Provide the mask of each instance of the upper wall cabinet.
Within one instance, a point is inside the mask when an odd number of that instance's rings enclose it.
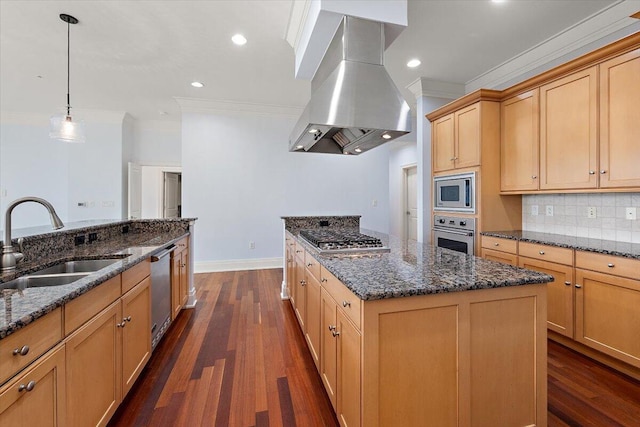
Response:
[[[554,81],[540,88],[540,190],[588,189],[597,187],[597,120],[598,116],[597,105],[597,67],[592,67]]]
[[[535,89],[501,102],[501,191],[539,190],[539,90]]]
[[[433,171],[437,172],[480,165],[480,140],[481,136],[480,119],[480,103],[476,103],[445,116],[433,122]]]
[[[600,165],[599,172],[601,188],[620,187],[640,187],[640,48],[599,64],[600,82]]]

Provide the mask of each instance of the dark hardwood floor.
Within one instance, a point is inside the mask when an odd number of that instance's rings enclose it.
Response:
[[[156,349],[143,373],[110,422],[110,426],[332,426],[338,425],[289,303],[278,298],[283,271],[275,269],[195,275],[198,305],[194,310],[183,310]],[[549,426],[640,426],[640,383],[555,343],[549,341],[548,378]]]

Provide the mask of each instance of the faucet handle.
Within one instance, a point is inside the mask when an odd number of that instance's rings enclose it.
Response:
[[[21,237],[17,240],[19,251],[19,253],[23,253],[24,251],[23,247],[24,239],[25,238]]]

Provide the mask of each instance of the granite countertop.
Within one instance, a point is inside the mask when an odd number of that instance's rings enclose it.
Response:
[[[503,238],[525,242],[535,243],[598,253],[636,259],[640,259],[640,244],[634,243],[569,236],[547,233],[519,230],[514,231],[500,231],[482,232],[481,235]]]
[[[37,319],[92,289],[100,284],[137,264],[188,234],[184,229],[170,229],[162,232],[154,231],[124,234],[106,241],[79,246],[73,250],[61,252],[21,268],[16,273],[4,274],[0,277],[0,285],[22,275],[65,261],[82,258],[100,259],[118,257],[124,258],[107,267],[90,274],[75,282],[65,285],[29,288],[19,291],[10,289],[0,290],[0,340]]]
[[[363,229],[361,233],[380,238],[385,246],[390,248],[390,253],[366,255],[320,255],[319,251],[300,238],[296,239],[329,271],[362,300],[370,300],[493,288],[550,282],[554,279],[549,275],[472,256],[426,244],[406,240],[369,230]]]

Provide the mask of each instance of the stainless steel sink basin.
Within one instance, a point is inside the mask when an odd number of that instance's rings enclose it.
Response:
[[[81,273],[69,275],[28,276],[24,276],[5,283],[0,283],[0,291],[5,290],[16,290],[20,291],[29,288],[56,286],[69,284],[79,280],[91,273],[87,272],[85,273]]]
[[[42,270],[29,274],[30,277],[36,276],[59,275],[64,274],[89,273],[97,271],[121,260],[123,258],[118,258],[116,259],[104,259],[82,260],[69,261],[51,266]]]

